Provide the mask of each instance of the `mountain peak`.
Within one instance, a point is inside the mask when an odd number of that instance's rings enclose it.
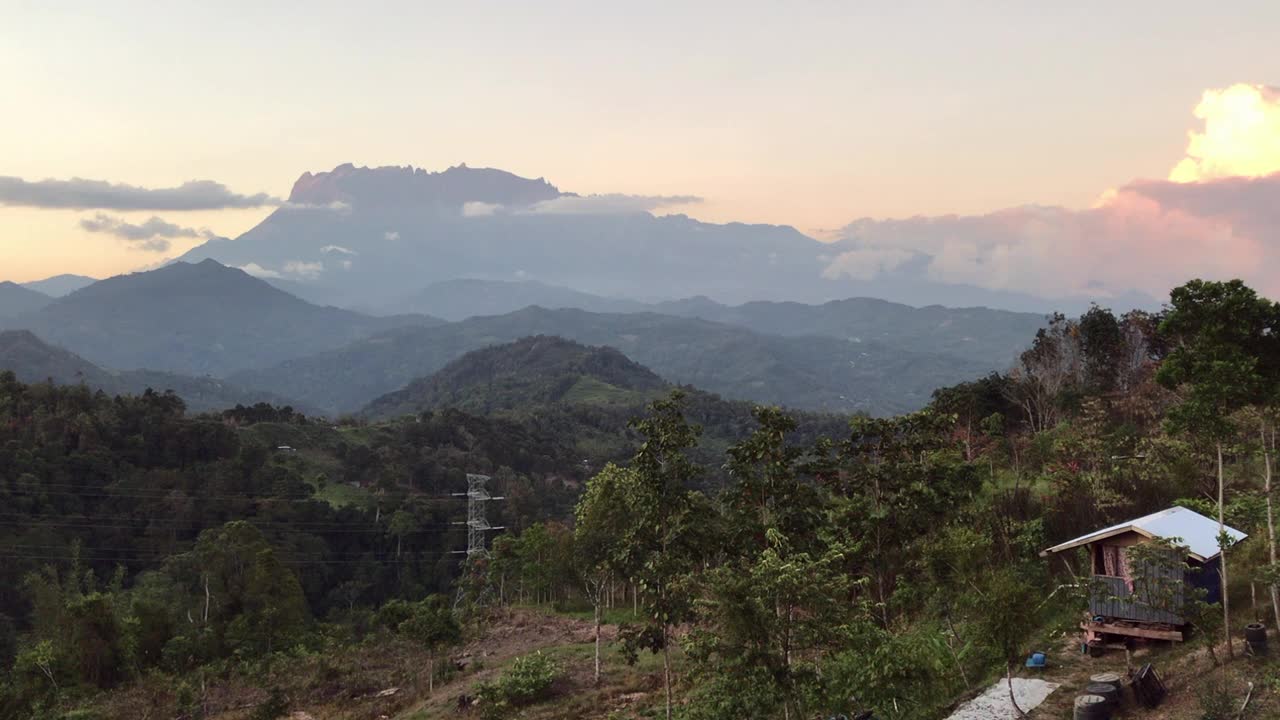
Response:
[[[336,203],[359,205],[419,205],[459,207],[466,202],[480,202],[509,205],[526,205],[559,197],[562,193],[544,179],[528,179],[500,169],[468,167],[465,163],[437,172],[406,166],[360,167],[347,162],[329,171],[316,173],[306,172],[296,180],[288,202],[303,205],[329,205]]]

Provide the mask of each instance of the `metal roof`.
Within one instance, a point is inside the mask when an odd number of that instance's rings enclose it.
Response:
[[[1059,552],[1095,542],[1110,537],[1128,532],[1135,532],[1147,537],[1175,541],[1178,545],[1186,547],[1190,556],[1198,561],[1205,562],[1217,556],[1220,552],[1218,545],[1218,522],[1186,508],[1175,507],[1090,533],[1052,547],[1042,552],[1041,556]],[[1245,533],[1228,526],[1224,529],[1235,543],[1247,537]]]

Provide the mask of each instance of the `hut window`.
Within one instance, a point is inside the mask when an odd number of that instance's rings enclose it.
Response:
[[[1102,545],[1103,574],[1109,576],[1130,579],[1125,547],[1111,545]]]

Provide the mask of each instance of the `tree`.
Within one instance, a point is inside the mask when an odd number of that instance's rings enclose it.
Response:
[[[402,508],[393,513],[388,524],[388,532],[395,536],[397,541],[396,546],[396,559],[399,560],[401,556],[402,546],[403,540],[406,535],[410,535],[418,529],[418,523],[416,517],[411,513]]]
[[[1223,447],[1238,431],[1230,416],[1237,410],[1264,397],[1267,390],[1259,363],[1275,341],[1269,330],[1275,315],[1274,305],[1237,280],[1222,283],[1194,280],[1171,291],[1171,308],[1161,325],[1161,330],[1175,345],[1158,372],[1157,379],[1164,386],[1181,391],[1181,403],[1169,412],[1168,423],[1172,430],[1186,432],[1211,444],[1216,456],[1221,581],[1224,634],[1228,648],[1228,655],[1232,655],[1226,546],[1230,540],[1224,531],[1225,484],[1223,464]]]
[[[1008,392],[1010,399],[1022,408],[1032,432],[1039,432],[1049,429],[1057,423],[1060,415],[1060,405],[1064,392],[1080,383],[1084,370],[1083,351],[1078,325],[1061,314],[1054,314],[1047,328],[1039,330],[1031,348],[1021,354],[1018,362],[1009,374]]]
[[[688,647],[702,676],[724,692],[714,693],[714,702],[702,702],[702,712],[709,717],[734,717],[763,714],[778,706],[786,717],[805,717],[802,699],[817,677],[814,652],[832,645],[832,628],[840,626],[846,614],[847,577],[842,573],[843,549],[827,545],[823,500],[811,473],[817,467],[806,448],[787,443],[797,424],[778,408],[755,408],[758,427],[752,435],[729,449],[728,469],[733,483],[724,496],[723,563],[704,573],[702,598],[696,603],[703,626],[694,632]],[[739,689],[751,686],[753,694],[745,695]]]
[[[672,680],[670,654],[671,628],[685,619],[691,610],[691,599],[684,584],[697,556],[689,541],[695,537],[694,503],[687,489],[702,471],[686,454],[698,441],[701,429],[687,422],[683,413],[684,392],[676,390],[668,398],[652,402],[647,416],[632,422],[632,427],[646,438],[633,458],[632,465],[638,479],[634,517],[624,530],[621,540],[626,550],[621,561],[636,568],[650,621],[658,631],[663,657],[666,718],[672,718]]]
[[[433,595],[413,606],[408,617],[399,623],[397,630],[404,636],[426,647],[428,651],[428,667],[429,693],[434,692],[435,662],[437,654],[443,649],[461,641],[461,628],[445,597],[440,595]]]
[[[635,471],[609,463],[589,481],[586,489],[575,509],[574,546],[578,575],[593,606],[594,630],[594,680],[598,685],[601,675],[601,615],[606,591],[613,579],[625,576],[629,568],[625,566],[619,543],[619,530],[634,518],[639,490],[639,480]]]
[[[1040,624],[1040,608],[1044,607],[1042,593],[1039,587],[1027,579],[1036,577],[1035,571],[1023,565],[1005,565],[992,570],[982,592],[974,594],[973,600],[981,603],[974,614],[982,635],[998,652],[1005,665],[1006,675],[1011,703],[1020,717],[1027,717],[1017,703],[1012,684],[1013,667],[1023,656],[1024,644]]]

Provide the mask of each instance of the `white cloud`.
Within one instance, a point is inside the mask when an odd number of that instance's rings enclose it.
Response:
[[[238,266],[238,268],[250,275],[258,278],[269,279],[279,279],[283,277],[279,272],[265,268],[254,262],[251,262],[244,265]]]
[[[384,232],[383,239],[389,241],[394,242],[400,240],[400,232],[393,230],[391,231]]]
[[[492,215],[504,207],[500,204],[477,201],[463,203],[461,212],[464,217],[483,217]]]
[[[689,195],[669,196],[654,196],[615,194],[598,194],[596,195],[565,195],[534,204],[523,211],[535,214],[588,215],[613,214],[629,214],[653,211],[665,207],[701,203],[703,198]]]
[[[327,245],[320,248],[320,253],[327,254],[336,253],[351,256],[358,256],[357,252],[348,248],[336,245]]]
[[[293,275],[306,280],[313,280],[319,277],[324,271],[324,265],[320,262],[309,262],[298,260],[292,260],[285,263],[283,267],[284,274]]]
[[[1280,89],[1265,86],[1240,83],[1224,89],[1207,90],[1193,113],[1203,122],[1203,130],[1190,132],[1186,157],[1177,164],[1168,179],[1178,182],[1191,182],[1232,177],[1260,177],[1280,171]]]
[[[351,204],[341,201],[333,201],[329,203],[321,204],[286,202],[281,205],[281,209],[291,211],[324,211],[340,213],[348,213],[351,209]]]
[[[843,253],[823,271],[824,277],[835,278],[845,275],[860,280],[870,280],[880,275],[891,272],[915,256],[915,252],[904,248],[871,246],[854,248]]]

